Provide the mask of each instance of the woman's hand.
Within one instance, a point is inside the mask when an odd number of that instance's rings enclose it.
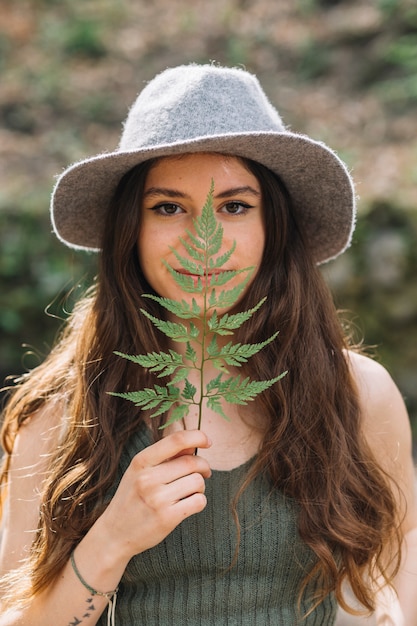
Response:
[[[208,448],[212,444],[204,433],[196,430],[190,431],[183,430],[171,434],[140,452],[134,457],[125,473],[115,494],[106,510],[97,522],[105,536],[107,548],[112,548],[128,560],[133,556],[158,544],[184,519],[203,510],[206,506],[205,487],[205,479],[211,477],[211,470],[206,460],[193,454],[196,448]]]
[[[196,448],[207,448],[212,444],[202,431],[179,431],[150,446],[135,456],[125,473],[113,498],[104,512],[77,546],[74,555],[78,570],[91,587],[100,591],[116,589],[126,566],[131,557],[159,543],[184,519],[203,510],[206,504],[205,492],[205,479],[212,475],[207,461],[193,453]],[[96,594],[91,606],[91,594],[77,576],[69,561],[54,583],[44,592],[34,597],[24,608],[1,613],[0,626],[55,626],[79,623],[94,626],[107,606],[107,600]],[[9,500],[13,492],[13,506],[9,505],[9,516],[5,542],[2,553],[5,566],[24,553],[26,546],[21,539],[27,536],[27,528],[23,525],[24,520],[35,520],[39,507],[39,499],[34,499],[35,489],[31,482],[19,480],[21,471],[27,474],[34,429],[43,432],[44,420],[40,419],[23,429],[14,459],[12,484],[9,489]],[[15,502],[20,503],[22,496],[25,510],[16,509]],[[43,476],[44,469],[40,467],[38,476]],[[90,610],[86,615],[87,604]]]

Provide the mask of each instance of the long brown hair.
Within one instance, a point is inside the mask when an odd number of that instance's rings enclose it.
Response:
[[[243,161],[262,186],[266,239],[262,263],[240,306],[247,310],[266,295],[268,301],[237,333],[237,339],[255,343],[279,330],[278,339],[248,361],[244,369],[247,375],[260,381],[288,369],[282,382],[257,397],[258,409],[266,418],[266,431],[250,477],[267,471],[273,487],[296,499],[300,506],[299,533],[318,557],[317,563],[307,579],[316,578],[322,583],[317,603],[333,590],[340,604],[346,607],[341,584],[347,579],[360,602],[370,611],[374,608],[373,584],[381,573],[390,582],[399,562],[398,514],[391,484],[375,461],[363,437],[357,393],[344,352],[349,347],[330,294],[297,223],[286,188],[276,175],[255,162]],[[8,462],[17,428],[40,408],[57,398],[62,408],[65,432],[58,450],[50,456],[50,475],[43,490],[38,533],[27,565],[31,573],[31,594],[38,593],[54,581],[70,554],[106,506],[106,495],[116,478],[120,456],[128,438],[144,420],[145,414],[131,404],[107,394],[152,385],[152,376],[140,367],[114,355],[114,349],[135,355],[165,348],[162,337],[138,310],[144,307],[160,318],[165,315],[157,303],[141,296],[152,291],[141,270],[136,249],[144,184],[152,161],[139,165],[124,176],[109,207],[105,225],[99,275],[95,286],[76,306],[56,346],[44,363],[28,374],[13,393],[6,409],[2,436],[6,455],[1,479],[4,486],[7,481]],[[393,546],[387,562],[385,546]]]

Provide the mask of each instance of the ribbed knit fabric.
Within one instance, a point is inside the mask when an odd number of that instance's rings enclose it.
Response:
[[[306,595],[301,607],[301,616],[296,607],[300,583],[315,561],[313,553],[300,539],[297,529],[297,503],[277,492],[272,492],[266,479],[259,477],[254,480],[239,500],[238,511],[242,534],[236,564],[231,567],[236,545],[236,527],[230,512],[230,503],[252,461],[230,471],[213,471],[212,477],[206,481],[207,507],[203,512],[185,520],[159,545],[135,557],[130,561],[120,584],[116,613],[116,626],[332,626],[336,617],[336,603],[331,595],[308,617],[301,619],[311,606]],[[134,435],[127,444],[121,463],[121,472],[125,471],[132,457],[140,450],[150,444],[150,433],[145,430]],[[105,614],[98,623],[105,625]],[[308,593],[314,593],[314,589],[310,587]]]

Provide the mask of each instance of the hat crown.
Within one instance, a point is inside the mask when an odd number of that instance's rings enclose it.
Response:
[[[353,182],[345,165],[327,146],[308,137],[286,130],[276,108],[272,106],[255,76],[242,69],[205,65],[189,64],[165,70],[146,85],[129,112],[119,146],[115,151],[102,153],[74,164],[61,174],[55,186],[51,201],[51,215],[53,227],[58,237],[70,247],[97,250],[102,246],[103,225],[108,207],[122,177],[131,169],[148,160],[187,153],[210,152],[233,155],[260,163],[280,177],[288,191],[294,212],[309,244],[313,259],[319,263],[335,258],[350,245],[355,219],[355,199]]]
[[[268,100],[256,77],[243,70],[236,68],[224,68],[213,65],[196,65],[190,64],[166,70],[155,77],[142,91],[133,105],[126,120],[119,147],[121,151],[129,152],[140,148],[172,144],[181,141],[188,141],[207,136],[226,135],[256,132],[284,132],[285,128],[278,113]]]

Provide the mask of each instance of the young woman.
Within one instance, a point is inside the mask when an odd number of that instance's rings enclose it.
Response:
[[[52,198],[52,220],[56,234],[67,246],[101,250],[98,282],[76,306],[57,345],[43,364],[21,379],[5,410],[2,509],[3,523],[0,568],[3,575],[0,625],[57,626],[105,624],[287,626],[334,625],[338,603],[347,608],[344,592],[348,583],[362,609],[377,612],[379,624],[417,625],[415,594],[417,587],[417,526],[409,423],[401,396],[385,369],[353,349],[344,333],[317,265],[337,256],[349,246],[355,217],[352,182],[344,165],[325,145],[286,130],[254,77],[239,69],[192,65],[166,70],[147,85],[129,113],[118,150],[73,165],[59,178]],[[222,403],[228,422],[206,404],[200,431],[194,411],[162,430],[171,413],[155,416],[110,393],[151,388],[162,381],[154,373],[114,353],[144,354],[174,349],[186,356],[186,345],[169,341],[140,310],[174,323],[175,316],[146,294],[202,305],[199,295],[182,292],[167,265],[198,283],[198,276],[178,262],[178,253],[184,255],[183,239],[200,214],[213,181],[213,211],[224,232],[219,255],[236,245],[220,271],[255,268],[232,312],[250,310],[266,295],[266,302],[234,333],[233,342],[260,343],[279,330],[279,336],[238,368],[230,368],[231,375],[263,380],[288,373],[246,406]],[[208,359],[203,370],[203,383],[220,373]],[[190,383],[199,388],[200,371],[190,371]],[[240,273],[227,284],[228,290],[241,280]],[[219,315],[233,310],[225,305]]]

